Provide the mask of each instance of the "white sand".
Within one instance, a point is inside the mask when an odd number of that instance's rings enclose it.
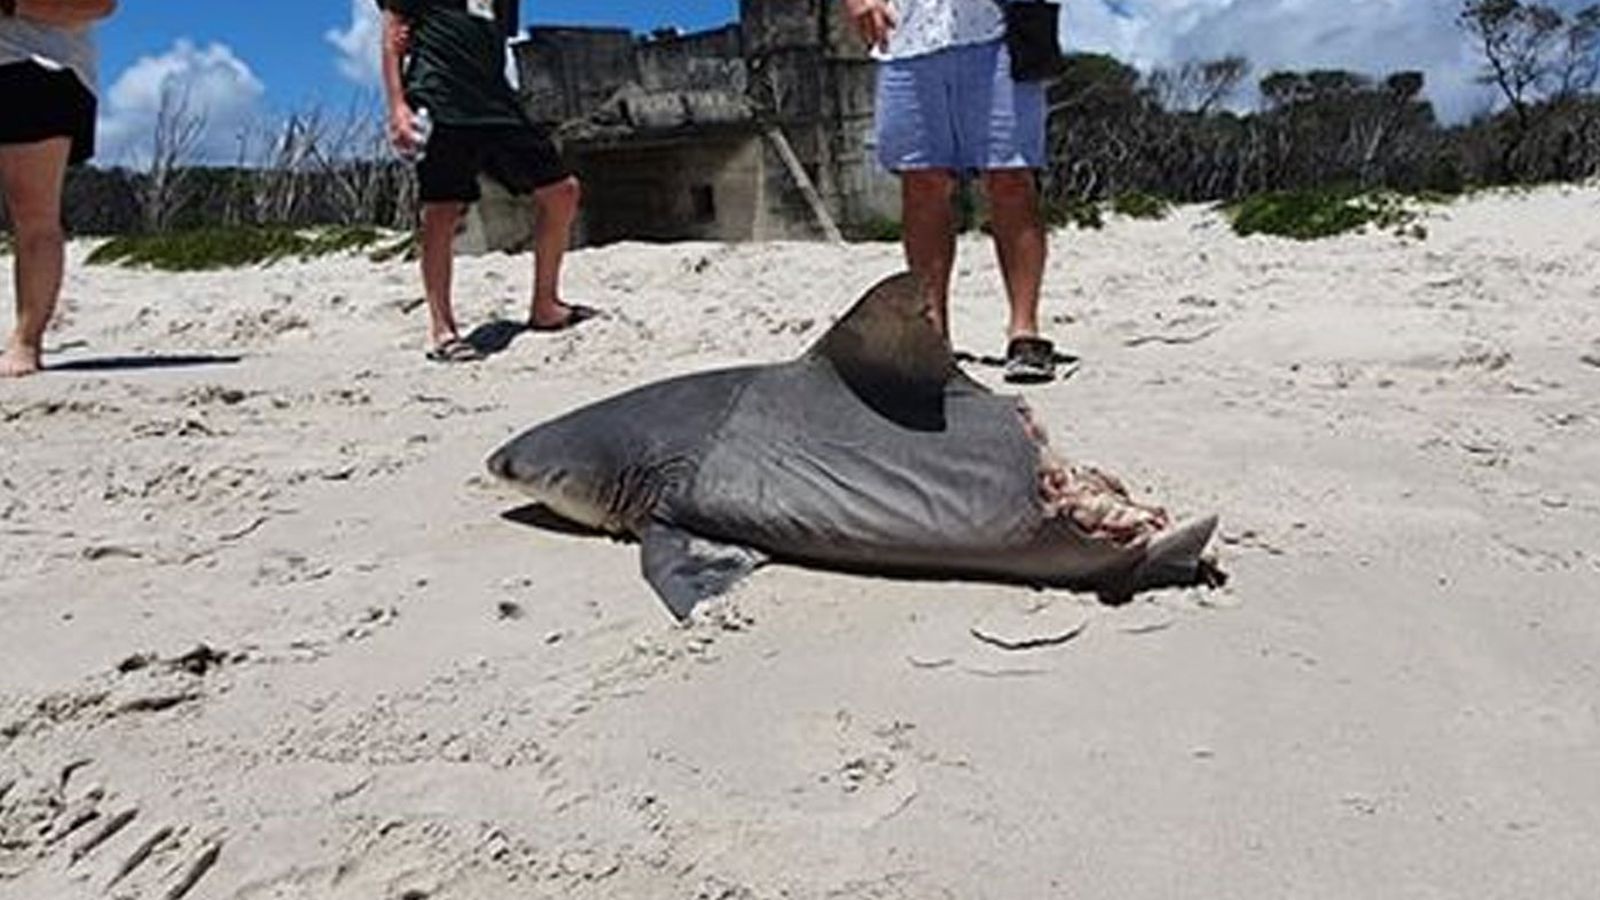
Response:
[[[1103,464],[1179,513],[1222,513],[1227,591],[1160,593],[1118,610],[1078,597],[981,585],[905,583],[770,567],[693,628],[676,630],[639,574],[633,547],[533,529],[499,518],[523,501],[483,476],[482,458],[505,437],[565,408],[671,374],[796,354],[868,284],[900,267],[895,246],[619,246],[574,254],[568,294],[613,313],[568,335],[526,335],[482,366],[449,369],[422,361],[420,291],[410,266],[345,259],[192,277],[72,266],[56,361],[161,353],[241,353],[237,366],[55,373],[0,389],[0,897],[166,897],[219,845],[190,898],[475,898],[1585,898],[1600,881],[1600,192],[1572,190],[1475,199],[1432,214],[1423,243],[1377,234],[1307,244],[1235,237],[1207,210],[1057,237],[1048,285],[1052,330],[1088,361],[1076,379],[1027,393],[1067,455]],[[998,352],[1003,316],[992,254],[974,238],[961,245],[956,335],[967,350]],[[457,279],[464,320],[520,316],[531,275],[527,257],[462,260]],[[1041,604],[1050,628],[1089,616],[1081,635],[1050,649],[1008,654],[973,638],[975,621]],[[203,643],[225,659],[193,675],[171,662]],[[136,817],[91,848],[123,810]]]

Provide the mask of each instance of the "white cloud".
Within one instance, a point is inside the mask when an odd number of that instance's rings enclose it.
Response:
[[[363,87],[382,88],[381,54],[382,19],[380,10],[374,0],[350,0],[351,20],[346,29],[329,29],[323,37],[337,49],[336,64],[339,70],[346,78]],[[518,73],[512,57],[507,53],[506,77],[514,86],[517,82]]]
[[[323,37],[339,51],[336,61],[339,70],[347,79],[366,87],[381,87],[380,62],[381,14],[374,0],[350,0],[351,21],[347,29],[329,29]]]
[[[259,124],[262,99],[267,89],[247,65],[226,45],[215,42],[201,49],[188,39],[179,39],[164,55],[141,57],[118,77],[102,99],[98,157],[104,164],[143,166],[149,163],[151,141],[164,96],[186,104],[187,112],[202,119],[205,126],[193,153],[198,161],[231,162],[238,154],[240,135]]]
[[[1110,53],[1143,68],[1240,53],[1252,62],[1252,82],[1277,69],[1346,68],[1378,76],[1401,70],[1420,70],[1426,74],[1428,95],[1445,120],[1456,120],[1482,110],[1494,100],[1492,93],[1474,81],[1481,62],[1455,22],[1462,5],[1457,0],[1150,0],[1079,0],[1064,5],[1066,41],[1072,48]],[[1555,5],[1575,9],[1581,0],[1558,0]]]

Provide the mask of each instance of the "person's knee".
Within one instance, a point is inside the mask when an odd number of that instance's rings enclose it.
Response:
[[[541,213],[559,216],[565,218],[575,215],[580,205],[582,194],[581,182],[574,176],[570,176],[560,181],[537,190],[534,195],[535,202]]]
[[[956,183],[955,173],[941,170],[930,170],[903,173],[902,178],[904,199],[907,204],[927,204],[948,203],[953,196]]]
[[[18,248],[24,251],[31,248],[42,247],[46,248],[63,243],[65,239],[65,233],[58,209],[44,212],[23,210],[12,209],[14,239]]]
[[[5,187],[6,208],[12,221],[14,231],[19,242],[32,237],[43,240],[62,235],[61,199],[59,193],[48,191],[8,172]]]
[[[985,187],[991,205],[998,210],[1003,209],[1009,211],[1029,211],[1035,207],[1037,200],[1037,189],[1033,172],[1025,170],[988,172],[984,177]]]
[[[424,203],[422,214],[423,228],[428,231],[447,229],[453,231],[466,211],[466,204],[451,202]]]

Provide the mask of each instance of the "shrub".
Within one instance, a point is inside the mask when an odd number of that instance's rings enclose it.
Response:
[[[332,255],[351,253],[364,250],[378,243],[385,235],[376,228],[363,225],[340,226],[313,231],[309,236],[308,246],[299,254],[303,258],[313,258]]]
[[[303,232],[280,227],[214,227],[165,234],[124,236],[111,239],[94,250],[86,261],[91,265],[120,265],[128,267],[149,267],[166,271],[201,271],[271,264],[287,257],[306,259],[355,251],[376,243],[383,236],[377,229],[364,226],[344,226]]]
[[[1137,191],[1130,191],[1117,195],[1113,200],[1111,206],[1113,212],[1130,218],[1150,220],[1164,219],[1170,211],[1171,206],[1164,198]]]
[[[1056,200],[1046,205],[1044,212],[1047,224],[1052,227],[1061,227],[1070,225],[1087,230],[1098,230],[1104,227],[1104,220],[1102,208],[1098,203],[1074,197],[1069,197]]]
[[[1240,235],[1265,234],[1301,240],[1310,240],[1347,233],[1372,225],[1402,233],[1413,223],[1417,215],[1407,207],[1405,198],[1392,194],[1360,194],[1340,189],[1315,189],[1299,191],[1269,192],[1248,197],[1227,208],[1235,232]]]
[[[419,245],[416,231],[411,231],[389,242],[373,249],[369,255],[370,261],[381,264],[397,259],[402,259],[406,261],[416,261],[419,256]]]
[[[903,227],[899,220],[883,216],[874,216],[849,227],[846,232],[848,239],[857,242],[898,242],[902,239]]]

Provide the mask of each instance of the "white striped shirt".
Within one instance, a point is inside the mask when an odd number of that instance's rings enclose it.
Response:
[[[986,42],[1000,38],[1004,33],[1004,16],[994,0],[893,0],[899,22],[892,32],[886,50],[874,54],[881,59],[905,59],[924,55],[953,47]]]

